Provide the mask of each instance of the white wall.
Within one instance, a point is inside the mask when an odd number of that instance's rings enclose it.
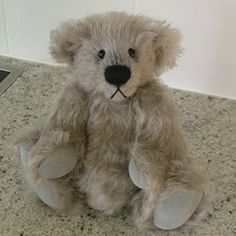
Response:
[[[5,37],[7,39],[9,47],[7,53],[11,56],[48,63],[53,63],[48,52],[49,36],[51,29],[55,28],[60,22],[69,18],[78,18],[86,16],[87,14],[112,10],[134,12],[134,7],[133,0],[121,0],[117,1],[103,0],[0,0],[3,5],[5,14],[7,33]],[[0,54],[3,54],[1,50]]]
[[[174,87],[201,92],[222,96],[236,98],[236,0],[181,0],[177,1],[171,0],[148,0],[142,1],[137,1],[136,11],[155,17],[157,16],[168,21],[173,22],[174,26],[180,29],[184,37],[183,44],[185,51],[182,57],[179,61],[179,66],[163,75],[165,82]]]
[[[85,0],[0,0],[0,54],[15,57],[47,63],[52,63],[48,50],[49,34],[50,30],[58,25],[59,22],[69,18],[79,18],[89,14],[113,10],[120,11],[126,11],[130,13],[140,13],[171,22],[173,26],[179,28],[184,35],[183,44],[185,51],[176,68],[162,75],[162,79],[169,85],[178,88],[222,96],[227,97],[236,98],[236,9],[236,0],[177,0],[179,1],[168,0]]]

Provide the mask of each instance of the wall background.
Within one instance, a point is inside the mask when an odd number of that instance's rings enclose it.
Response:
[[[236,0],[179,0],[177,1],[169,0],[88,0],[84,1],[78,0],[0,0],[0,54],[19,58],[46,63],[53,63],[48,52],[49,34],[51,29],[54,28],[62,21],[69,18],[79,18],[89,14],[113,10],[120,11],[125,11],[131,13],[139,13],[166,20],[182,32],[184,37],[182,46],[186,49],[183,55],[178,62],[178,67],[162,75],[162,78],[165,83],[173,87],[221,96],[228,97],[236,99]]]

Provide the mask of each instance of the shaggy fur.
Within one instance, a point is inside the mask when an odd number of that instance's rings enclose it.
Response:
[[[159,82],[158,77],[163,71],[175,66],[176,58],[181,54],[180,33],[165,23],[142,16],[136,16],[113,12],[105,14],[91,16],[79,21],[67,21],[51,33],[51,52],[56,61],[69,64],[71,75],[71,79],[56,104],[43,128],[25,135],[19,142],[31,146],[30,159],[27,170],[27,179],[33,188],[41,179],[37,170],[41,163],[51,155],[57,148],[72,144],[77,148],[79,158],[78,165],[70,176],[70,183],[66,179],[58,184],[61,194],[65,196],[65,209],[73,202],[74,195],[82,192],[86,194],[88,203],[92,208],[102,211],[106,214],[118,213],[127,203],[133,207],[133,219],[137,226],[142,229],[155,228],[153,221],[153,211],[159,201],[176,189],[182,189],[199,190],[203,192],[203,198],[199,207],[189,222],[195,222],[202,216],[211,197],[210,184],[207,173],[190,159],[190,155],[179,126],[174,107],[166,87]],[[120,88],[127,98],[118,93],[111,99],[117,88],[107,83],[104,78],[104,70],[107,66],[116,64],[125,65],[131,69],[131,79]],[[141,190],[137,189],[131,181],[128,172],[128,162],[133,158],[145,183],[145,188]],[[97,52],[102,49],[106,51],[105,57],[100,59]],[[135,49],[136,53],[133,59],[128,53],[129,48]]]

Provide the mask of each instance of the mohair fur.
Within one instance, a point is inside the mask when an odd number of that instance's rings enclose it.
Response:
[[[176,189],[183,189],[198,190],[203,192],[203,197],[199,207],[188,222],[195,222],[201,218],[211,198],[211,185],[207,173],[192,160],[181,131],[174,106],[166,87],[159,81],[158,77],[162,72],[175,66],[176,58],[181,54],[180,33],[164,22],[151,19],[143,16],[131,15],[124,13],[111,12],[99,15],[94,15],[78,21],[67,21],[51,33],[51,44],[50,49],[53,56],[58,62],[67,63],[70,69],[71,78],[58,100],[43,128],[24,135],[18,142],[32,147],[30,154],[30,161],[27,168],[27,179],[33,188],[41,179],[37,170],[41,163],[60,147],[73,144],[78,152],[78,165],[66,179],[57,184],[61,194],[65,196],[65,203],[61,208],[69,208],[80,192],[86,193],[88,203],[92,208],[102,211],[106,214],[118,213],[124,206],[130,204],[133,208],[133,219],[137,226],[142,229],[155,228],[153,221],[153,211],[159,201]],[[120,88],[127,98],[118,93],[111,99],[116,89],[113,85],[106,83],[104,76],[104,70],[108,65],[119,64],[128,66],[131,70],[131,79]],[[133,158],[144,181],[144,189],[140,190],[131,182],[128,172],[128,162]],[[136,49],[136,54],[134,60],[128,53],[129,48]],[[100,59],[97,55],[102,48],[106,53],[104,59]]]

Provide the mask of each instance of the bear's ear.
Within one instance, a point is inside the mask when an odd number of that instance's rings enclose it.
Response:
[[[63,23],[56,29],[51,31],[50,40],[51,38],[50,47],[50,51],[52,56],[57,62],[62,63],[72,64],[74,56],[80,46],[83,39],[88,38],[88,32],[86,29],[85,25],[78,21],[76,21],[78,22],[70,20],[72,21],[67,21]]]
[[[164,22],[158,22],[154,23],[151,30],[154,34],[153,35],[153,49],[155,53],[156,65],[160,71],[161,72],[173,67],[176,65],[176,60],[178,56],[182,53],[182,49],[180,43],[181,39],[181,35],[179,31],[176,29],[171,28],[171,27]]]

